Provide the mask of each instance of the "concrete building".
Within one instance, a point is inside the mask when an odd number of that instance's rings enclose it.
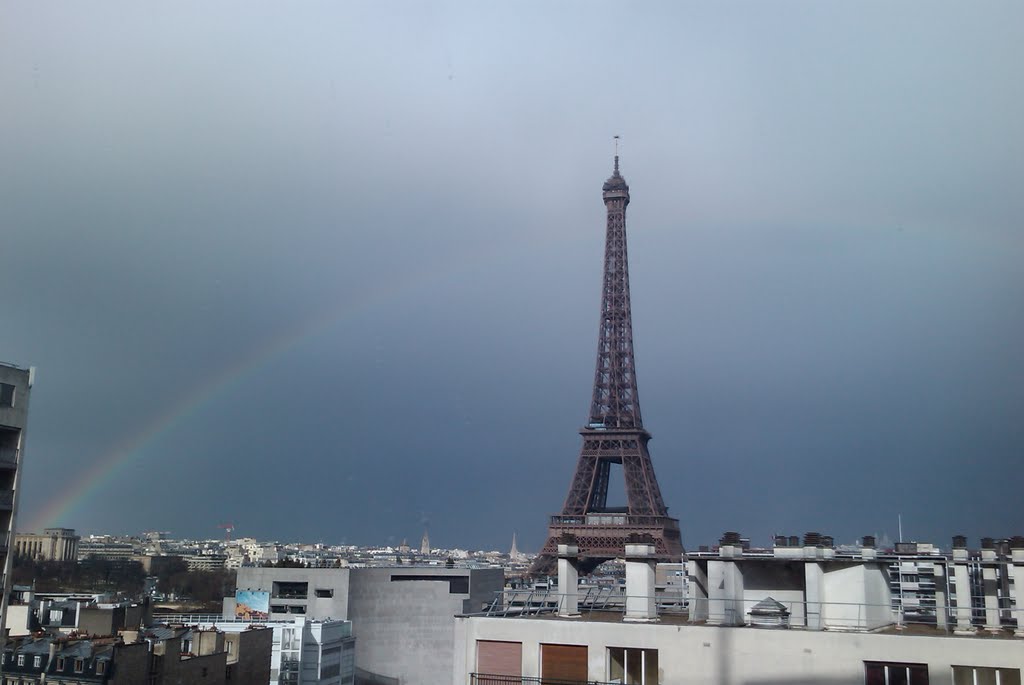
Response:
[[[579,551],[569,540],[558,549],[559,583],[550,603],[546,598],[510,602],[502,610],[483,615],[456,617],[454,685],[536,682],[540,679],[571,683],[635,683],[641,685],[665,683],[713,683],[717,685],[834,684],[976,685],[980,683],[1021,684],[1022,644],[1007,624],[998,633],[974,632],[962,637],[929,625],[906,630],[894,622],[886,562],[879,563],[867,549],[861,559],[835,559],[824,544],[784,546],[786,551],[769,556],[749,554],[727,535],[714,558],[691,559],[689,585],[694,591],[685,606],[658,601],[653,545],[639,539],[625,545],[626,587],[620,601],[595,603],[581,597],[576,580]]]
[[[78,545],[81,538],[75,534],[75,529],[59,528],[46,528],[42,534],[32,533],[18,533],[15,537],[15,552],[18,557],[41,561],[52,561],[73,562],[78,560]]]
[[[242,567],[237,574],[237,598],[225,598],[224,618],[235,618],[237,611],[248,612],[247,620],[256,620],[264,605],[268,621],[290,620],[299,617],[321,620],[330,618],[350,620],[355,640],[356,681],[363,683],[387,683],[397,685],[434,683],[438,673],[450,673],[453,661],[452,642],[455,614],[478,612],[501,592],[504,582],[503,570],[405,566],[330,569]]]
[[[85,539],[81,539],[78,544],[78,557],[80,561],[92,557],[109,561],[127,561],[138,555],[140,551],[134,543],[115,540],[110,536],[90,536]]]
[[[37,593],[29,586],[17,586],[10,594],[10,602],[4,626],[9,637],[18,637],[42,632],[54,637],[66,637],[72,634],[104,636],[114,635],[123,630],[139,628],[152,622],[152,610],[148,598],[141,602],[109,602],[108,596],[67,593]]]
[[[209,571],[224,570],[228,558],[227,555],[212,553],[210,554],[186,554],[181,557],[186,563],[189,571]]]
[[[241,674],[239,682],[261,685],[268,682],[272,685],[353,685],[355,676],[355,643],[350,622],[338,620],[317,621],[305,618],[280,621],[264,621],[257,623],[273,631],[272,648],[267,679],[258,679],[255,673]],[[229,666],[232,652],[230,645],[233,635],[246,630],[253,625],[253,621],[220,619],[214,617],[197,615],[175,617],[187,624],[196,624],[202,629],[215,629],[225,632],[229,645]]]
[[[34,380],[34,369],[25,369],[0,362],[0,588],[2,592],[0,599],[0,627],[5,623],[7,599],[11,588],[10,575],[13,556],[9,553],[16,528],[16,514],[20,489],[20,475],[25,445],[30,393]]]

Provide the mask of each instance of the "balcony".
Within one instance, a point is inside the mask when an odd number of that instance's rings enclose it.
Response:
[[[470,673],[470,685],[515,685],[526,684],[549,685],[615,685],[601,681],[568,680],[525,676],[518,676],[474,673]]]
[[[18,450],[10,447],[0,447],[0,468],[16,468],[18,455]]]

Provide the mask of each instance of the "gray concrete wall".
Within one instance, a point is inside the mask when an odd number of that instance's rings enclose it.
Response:
[[[453,639],[454,615],[477,609],[503,587],[504,578],[502,569],[475,570],[428,567],[353,568],[350,581],[349,614],[356,640],[356,666],[375,674],[397,679],[400,685],[433,685],[441,674],[451,674],[453,666]],[[453,592],[460,584],[452,584],[447,578],[469,575],[469,592]],[[435,577],[439,580],[394,580],[401,576]]]

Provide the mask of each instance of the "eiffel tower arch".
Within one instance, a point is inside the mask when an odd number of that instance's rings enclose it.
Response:
[[[565,536],[573,536],[579,549],[582,572],[588,572],[604,561],[622,556],[627,539],[632,534],[648,535],[654,541],[656,558],[660,561],[680,561],[683,550],[678,519],[669,518],[655,475],[647,444],[651,437],[642,424],[634,362],[625,217],[630,198],[628,185],[619,170],[619,155],[615,154],[613,175],[603,184],[603,197],[607,212],[607,225],[596,370],[588,423],[580,432],[583,442],[572,481],[561,513],[550,517],[547,541],[531,568],[531,574],[548,573],[552,569],[559,541]],[[608,507],[608,489],[613,465],[622,467],[627,506]]]

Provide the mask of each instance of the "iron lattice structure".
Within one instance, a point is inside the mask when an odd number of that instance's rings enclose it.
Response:
[[[625,215],[630,199],[628,185],[619,170],[619,158],[616,154],[613,174],[603,185],[603,196],[607,211],[606,243],[596,370],[588,424],[581,431],[583,443],[572,482],[561,513],[551,517],[548,539],[530,571],[535,574],[550,573],[560,540],[571,535],[580,551],[582,570],[587,573],[603,561],[623,556],[626,541],[633,533],[648,536],[654,541],[658,560],[679,562],[683,551],[678,520],[669,517],[655,475],[647,445],[652,436],[643,428],[634,363]],[[615,508],[607,506],[608,490],[612,465],[622,465],[628,506]]]

